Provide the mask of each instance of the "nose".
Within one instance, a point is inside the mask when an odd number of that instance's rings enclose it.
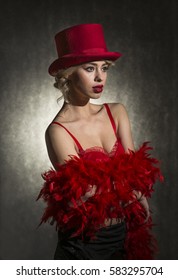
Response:
[[[103,80],[102,77],[102,73],[99,71],[97,71],[95,77],[95,79],[94,80],[98,82],[101,82]]]

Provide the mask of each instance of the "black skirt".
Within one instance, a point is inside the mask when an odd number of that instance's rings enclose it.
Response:
[[[121,223],[109,226],[99,229],[97,233],[95,239],[86,239],[82,240],[82,238],[69,238],[65,235],[59,232],[58,237],[58,242],[54,257],[54,259],[67,260],[108,260],[124,259],[124,244],[126,232],[126,228],[125,221]]]

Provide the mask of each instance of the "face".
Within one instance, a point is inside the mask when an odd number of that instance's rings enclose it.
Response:
[[[93,61],[95,62],[91,62],[84,64],[80,65],[72,74],[69,78],[72,89],[72,95],[77,94],[84,97],[88,98],[92,98],[96,99],[100,97],[105,85],[107,77],[107,72],[109,68],[109,64],[107,62],[103,61]]]

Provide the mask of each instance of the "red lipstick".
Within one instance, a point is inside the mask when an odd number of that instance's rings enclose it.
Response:
[[[96,85],[98,86],[94,86],[93,89],[94,93],[99,93],[103,91],[103,85]]]

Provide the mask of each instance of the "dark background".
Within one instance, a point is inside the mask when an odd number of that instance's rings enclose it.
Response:
[[[106,40],[109,50],[122,52],[123,56],[110,72],[107,86],[104,94],[99,102],[122,102],[126,107],[130,117],[135,144],[137,148],[145,141],[150,141],[154,149],[153,154],[161,160],[162,171],[165,177],[164,184],[157,183],[151,204],[155,225],[155,231],[159,244],[160,251],[157,259],[178,259],[178,195],[177,144],[178,140],[177,125],[177,7],[177,0],[161,1],[151,0],[147,1],[139,0],[79,1],[41,0],[37,1],[7,0],[0,3],[0,48],[1,54],[0,97],[1,113],[0,117],[1,135],[0,152],[1,174],[0,205],[0,259],[52,259],[57,239],[57,234],[54,228],[47,224],[37,228],[44,207],[44,203],[35,201],[43,182],[40,174],[51,167],[46,150],[44,138],[45,129],[62,105],[56,102],[60,94],[53,86],[53,78],[48,75],[47,71],[49,64],[57,57],[54,42],[54,35],[59,31],[72,25],[83,23],[101,23],[104,27]]]

